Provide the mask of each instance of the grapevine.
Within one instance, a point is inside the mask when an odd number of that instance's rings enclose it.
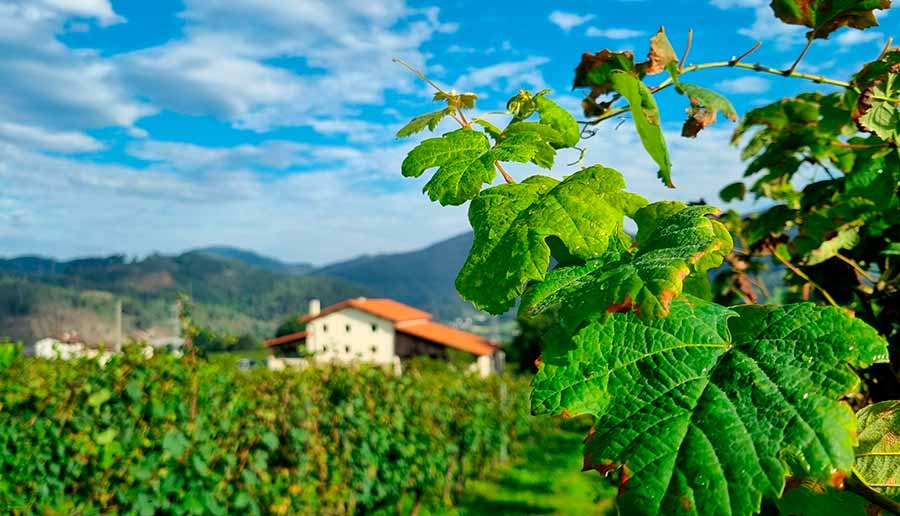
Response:
[[[551,100],[548,91],[520,91],[508,101],[505,125],[473,116],[477,94],[444,90],[428,80],[442,109],[415,118],[398,132],[398,138],[437,128],[449,116],[460,128],[420,141],[403,161],[402,175],[415,178],[435,169],[423,190],[442,206],[467,204],[475,241],[455,283],[460,293],[476,307],[498,315],[516,306],[518,317],[542,333],[543,350],[530,394],[533,414],[591,415],[595,421],[584,447],[584,468],[598,471],[619,485],[618,507],[623,514],[753,514],[776,507],[786,514],[822,514],[814,508],[847,506],[856,511],[898,511],[900,457],[893,448],[898,427],[893,415],[900,386],[891,364],[900,339],[900,216],[898,144],[900,140],[900,49],[887,47],[847,81],[798,72],[797,67],[813,44],[843,26],[859,31],[877,25],[874,10],[890,8],[888,0],[844,2],[773,0],[772,10],[782,22],[809,27],[806,46],[788,70],[744,62],[760,45],[726,61],[687,65],[693,35],[679,58],[662,27],[651,40],[647,60],[637,63],[631,51],[584,53],[575,73],[574,87],[588,90],[582,103],[586,119],[579,121]],[[560,149],[576,147],[593,125],[627,113],[663,184],[674,188],[673,169],[654,96],[671,89],[689,100],[682,135],[693,138],[722,116],[738,123],[734,143],[750,136],[743,152],[753,184],[732,183],[720,193],[725,202],[751,195],[776,201],[775,206],[750,216],[672,201],[651,202],[627,190],[622,174],[601,165],[581,166],[562,179],[540,174],[514,179],[502,165],[512,161],[551,170]],[[839,93],[807,93],[750,111],[738,122],[738,113],[724,96],[683,77],[710,68],[744,69],[840,87]],[[756,274],[775,263],[784,267],[789,290],[785,304],[754,304],[771,293]],[[823,169],[829,178],[796,191],[793,178],[807,167]],[[652,86],[645,81],[664,72],[668,77]],[[629,219],[638,228],[634,235],[624,230]],[[710,283],[710,272],[726,264]],[[505,183],[493,185],[499,170]]]

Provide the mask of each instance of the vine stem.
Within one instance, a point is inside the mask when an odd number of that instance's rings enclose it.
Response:
[[[860,496],[869,502],[878,506],[890,513],[896,516],[900,516],[900,504],[870,487],[862,480],[855,468],[854,468],[851,475],[845,479],[844,484],[845,489],[854,493]]]
[[[688,66],[681,69],[679,75],[707,69],[724,68],[740,68],[758,72],[808,80],[813,82],[832,85],[849,89],[853,87],[849,82],[837,80],[819,75],[810,74],[794,71],[787,71],[759,64],[751,64],[740,62],[740,58],[735,60],[704,63]],[[629,110],[628,105],[609,110],[596,118],[582,123],[594,125],[606,119],[614,117]],[[673,79],[669,77],[650,90],[654,93],[673,85]],[[878,99],[882,100],[894,100],[892,99]],[[753,47],[752,51],[759,47]]]
[[[856,271],[864,278],[874,284],[877,284],[877,280],[866,271],[855,261],[850,258],[846,257],[839,252],[835,254],[835,258],[836,257],[843,261],[850,266]]]
[[[824,288],[814,281],[806,274],[793,264],[778,254],[774,248],[770,247],[768,248],[770,253],[783,264],[791,270],[792,272],[806,281],[823,295],[832,306],[839,307],[838,303],[833,298]]]
[[[501,174],[506,182],[509,184],[514,184],[515,181],[508,173],[500,163],[499,161],[495,161],[494,164],[497,169]]]

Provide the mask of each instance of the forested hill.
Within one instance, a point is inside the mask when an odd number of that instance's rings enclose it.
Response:
[[[198,319],[203,323],[236,333],[250,333],[260,337],[269,337],[276,324],[291,314],[305,312],[309,297],[319,297],[324,306],[349,297],[366,296],[390,297],[432,312],[440,319],[449,320],[474,311],[455,292],[453,281],[471,246],[472,234],[467,233],[413,252],[367,256],[315,269],[308,265],[287,263],[248,251],[227,247],[205,248],[175,256],[153,255],[141,260],[129,260],[123,255],[62,261],[31,256],[0,260],[0,334],[28,340],[73,329],[87,338],[99,340],[111,338],[115,299],[123,300],[126,332],[147,331],[155,335],[174,334],[173,303],[178,291],[189,292],[196,302]]]

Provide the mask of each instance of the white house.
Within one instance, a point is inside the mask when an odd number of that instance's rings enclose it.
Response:
[[[390,299],[354,298],[320,310],[320,302],[315,299],[310,302],[309,313],[298,320],[307,325],[304,331],[265,341],[266,345],[289,356],[301,344],[320,361],[331,362],[361,361],[391,366],[401,359],[422,355],[438,358],[447,356],[449,348],[471,354],[474,368],[484,377],[494,370],[500,357],[497,346],[486,338],[434,322],[430,313]]]

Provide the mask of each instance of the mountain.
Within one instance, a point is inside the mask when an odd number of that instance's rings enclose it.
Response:
[[[111,338],[115,301],[122,300],[126,334],[173,335],[176,331],[173,316],[173,305],[179,291],[188,292],[196,304],[195,319],[217,329],[269,338],[278,323],[288,316],[306,311],[309,297],[318,297],[325,303],[333,303],[349,297],[371,296],[372,292],[364,286],[350,283],[338,278],[277,272],[206,252],[189,252],[176,256],[152,255],[142,260],[128,261],[122,256],[61,261],[36,257],[28,257],[0,260],[0,334],[27,340],[73,330],[90,340],[107,340]]]
[[[269,337],[278,323],[290,315],[305,312],[309,298],[318,297],[325,306],[350,297],[389,297],[432,312],[436,318],[448,321],[477,312],[455,292],[454,280],[470,249],[473,235],[466,233],[415,251],[364,256],[318,268],[309,265],[287,263],[249,251],[230,247],[208,247],[174,256],[155,254],[140,260],[129,260],[123,255],[62,261],[36,256],[0,259],[0,334],[27,340],[73,330],[89,340],[109,340],[112,336],[115,301],[122,300],[126,335],[172,335],[178,332],[172,306],[179,292],[188,292],[196,303],[195,320],[219,330]]]
[[[316,277],[330,276],[343,279],[366,287],[380,296],[390,297],[434,313],[437,318],[448,320],[475,312],[471,305],[461,299],[454,286],[455,277],[465,261],[473,241],[473,233],[465,233],[416,251],[369,256],[365,255],[348,261],[337,263],[316,269],[309,274]]]
[[[310,272],[314,269],[313,265],[306,263],[286,263],[279,260],[261,255],[252,251],[226,246],[213,246],[195,250],[194,252],[201,253],[216,257],[235,260],[251,266],[262,268],[272,272],[276,272],[300,275]]]

